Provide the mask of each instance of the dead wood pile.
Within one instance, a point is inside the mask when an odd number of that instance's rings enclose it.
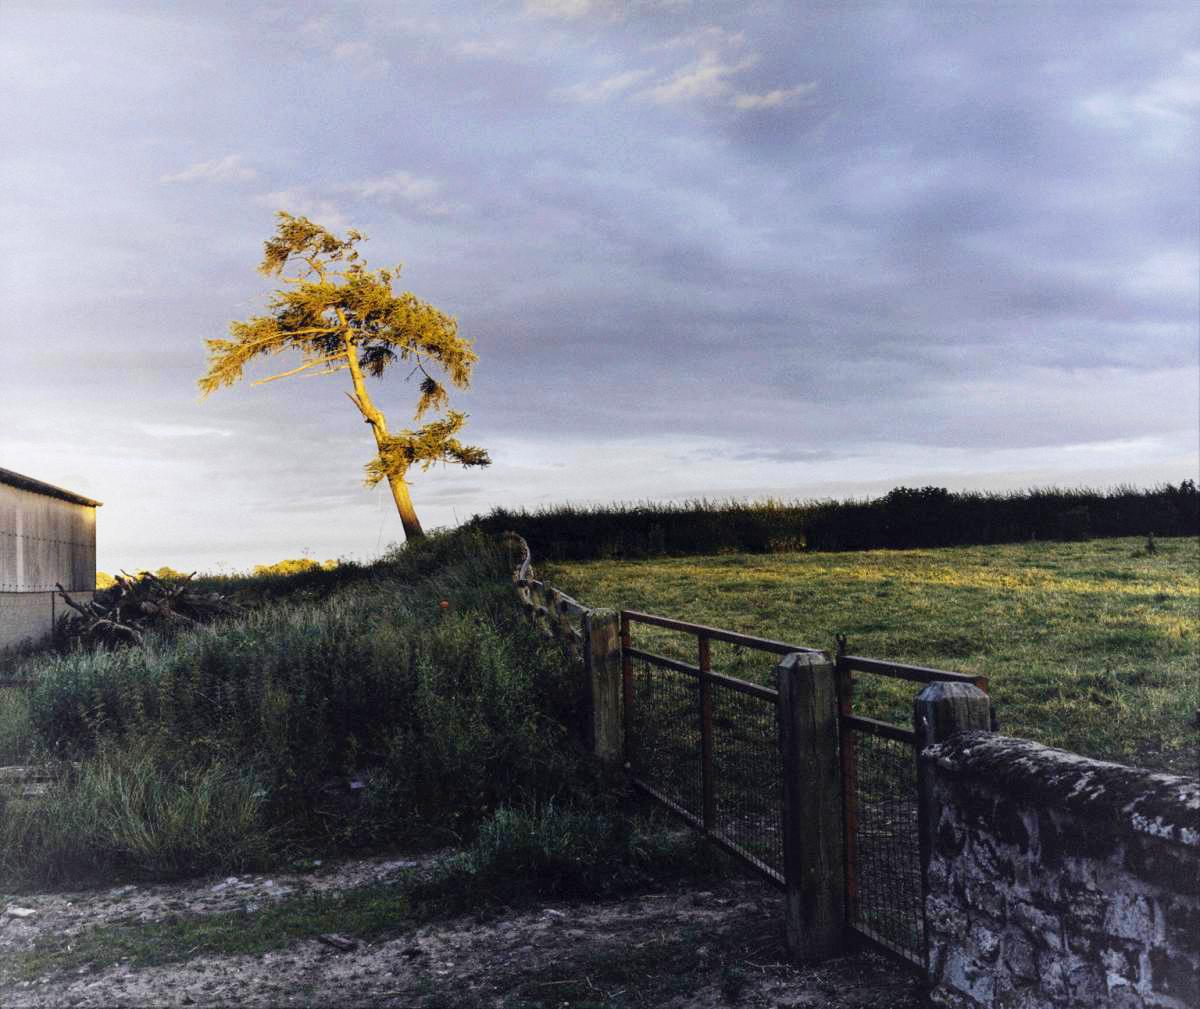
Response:
[[[62,616],[56,630],[62,639],[88,647],[111,647],[124,644],[141,644],[148,630],[172,630],[206,623],[217,617],[235,614],[242,608],[222,593],[202,591],[189,584],[195,572],[180,580],[165,580],[144,570],[134,577],[126,573],[115,576],[115,584],[109,588],[97,591],[90,602],[76,602],[59,583],[58,594],[73,612]]]

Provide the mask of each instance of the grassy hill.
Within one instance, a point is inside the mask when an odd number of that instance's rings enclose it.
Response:
[[[836,632],[847,634],[851,653],[988,675],[1003,731],[1096,757],[1196,775],[1200,762],[1196,718],[1200,703],[1200,539],[1161,539],[1151,555],[1140,538],[1070,542],[841,553],[745,554],[629,561],[559,562],[541,570],[541,575],[588,605],[642,610],[832,651]],[[906,723],[913,690],[864,678],[858,702],[862,712]],[[714,669],[769,682],[773,661],[714,645]],[[690,660],[693,638],[638,626],[633,643]]]

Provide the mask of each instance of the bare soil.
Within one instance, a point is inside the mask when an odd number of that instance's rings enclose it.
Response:
[[[15,954],[33,949],[39,937],[71,938],[91,927],[239,910],[251,914],[292,892],[339,891],[387,880],[427,864],[427,858],[357,860],[323,868],[318,874],[233,877],[168,885],[126,886],[99,891],[23,895],[0,909],[0,1007],[316,1006],[449,1007],[456,1009],[548,1009],[560,1007],[696,1009],[722,1006],[911,1009],[924,1005],[916,981],[903,967],[868,953],[852,954],[817,966],[799,967],[785,963],[780,894],[752,880],[727,880],[703,890],[680,889],[603,902],[492,910],[399,929],[341,951],[313,937],[259,956],[199,956],[166,966],[87,965],[65,972],[52,966],[40,977],[22,979],[12,967]],[[13,909],[34,911],[21,918]]]

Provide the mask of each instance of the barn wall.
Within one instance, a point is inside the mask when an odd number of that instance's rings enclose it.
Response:
[[[62,602],[54,599],[55,584],[60,583],[76,597],[90,599],[95,586],[95,507],[78,504],[0,483],[0,648],[44,637],[52,628],[56,612],[61,612]]]
[[[59,581],[70,591],[91,591],[95,585],[95,508],[73,503],[0,483],[0,593],[17,592],[50,592]]]

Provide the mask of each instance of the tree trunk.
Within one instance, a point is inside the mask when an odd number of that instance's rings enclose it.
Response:
[[[423,529],[414,508],[407,483],[400,476],[393,476],[388,479],[404,531],[406,540],[410,542],[424,537]]]
[[[388,433],[384,416],[374,405],[368,394],[356,353],[356,349],[351,339],[344,314],[340,308],[336,310],[343,329],[344,348],[355,392],[351,398],[362,414],[365,420],[372,428],[377,445],[381,450]],[[424,538],[424,533],[412,502],[407,483],[402,476],[395,475],[387,477],[405,534],[406,542]]]

